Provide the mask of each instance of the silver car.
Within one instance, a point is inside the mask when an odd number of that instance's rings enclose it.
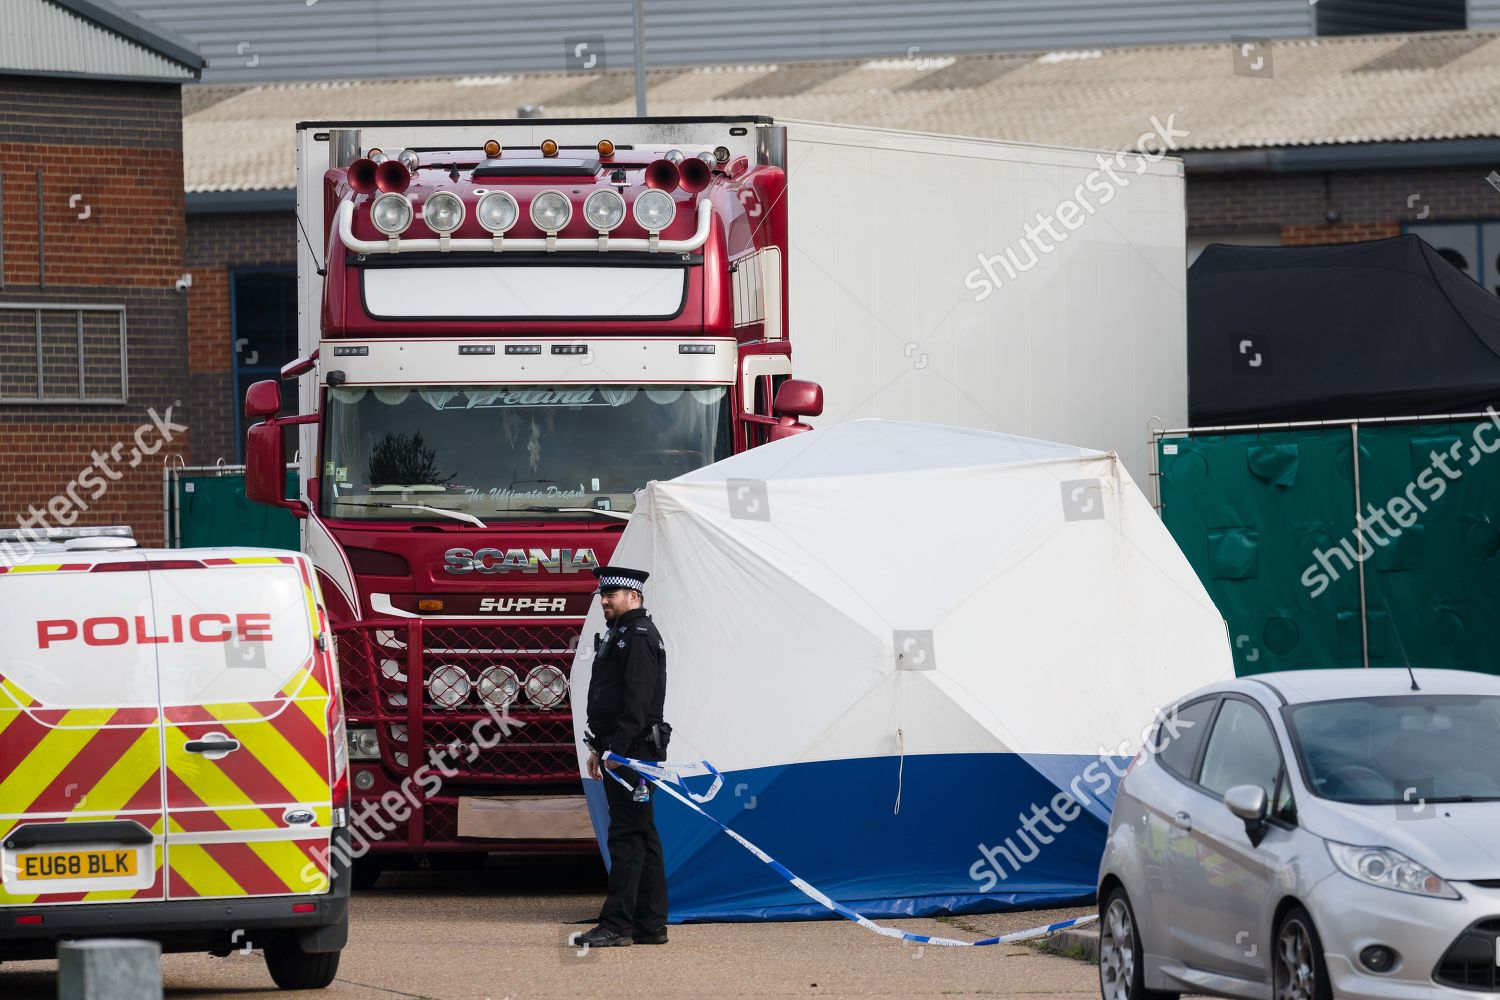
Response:
[[[1154,1000],[1190,993],[1283,1000],[1324,1000],[1333,996],[1383,998],[1500,995],[1500,677],[1455,671],[1376,669],[1297,671],[1243,678],[1194,692],[1169,711],[1123,780],[1115,803],[1099,877],[1101,990],[1106,1000]]]

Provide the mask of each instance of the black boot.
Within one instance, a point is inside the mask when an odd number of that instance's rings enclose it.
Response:
[[[651,945],[667,944],[668,938],[666,926],[658,929],[648,931],[638,930],[633,932],[632,939],[636,944]]]
[[[574,945],[584,945],[590,947],[604,947],[627,946],[633,943],[631,935],[610,930],[601,925],[590,930],[576,935],[573,940]]]

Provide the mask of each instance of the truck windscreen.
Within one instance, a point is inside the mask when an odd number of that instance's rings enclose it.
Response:
[[[323,419],[321,514],[335,519],[452,520],[446,510],[485,521],[580,516],[558,508],[585,508],[629,512],[633,507],[633,493],[651,480],[670,479],[728,456],[732,448],[728,386],[453,386],[330,388]]]

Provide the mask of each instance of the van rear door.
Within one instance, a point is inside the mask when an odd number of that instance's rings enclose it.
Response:
[[[332,661],[319,642],[320,611],[308,565],[301,556],[203,557],[193,565],[163,564],[150,571],[160,633],[157,644],[165,725],[168,898],[223,898],[324,893],[328,891],[333,798],[331,778],[335,765],[329,734],[336,721]]]
[[[69,553],[35,556],[31,562],[0,568],[0,632],[6,639],[0,665],[0,905],[29,907],[82,902],[160,900],[164,897],[162,758],[155,647],[139,640],[151,630],[154,614],[142,553],[123,551],[87,554],[86,561],[68,561]]]

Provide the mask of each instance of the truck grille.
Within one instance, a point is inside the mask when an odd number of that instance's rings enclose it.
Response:
[[[527,783],[577,781],[569,683],[573,653],[578,641],[577,626],[434,622],[418,619],[356,622],[335,627],[346,708],[351,721],[376,725],[384,763],[394,774],[409,774],[424,764],[443,767],[448,778],[485,783]]]
[[[1460,935],[1444,955],[1434,975],[1434,980],[1441,984],[1461,989],[1491,992],[1500,987],[1500,979],[1497,975],[1497,940],[1500,936],[1500,918],[1489,918],[1473,925]]]

